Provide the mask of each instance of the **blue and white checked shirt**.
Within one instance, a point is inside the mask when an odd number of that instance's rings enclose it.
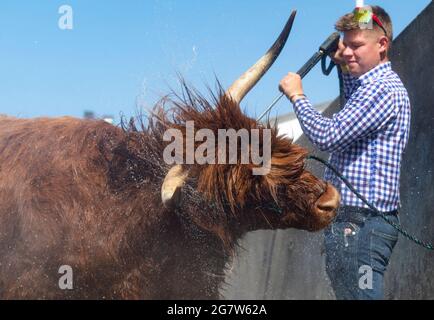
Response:
[[[387,62],[377,66],[358,78],[343,74],[345,97],[347,101],[343,109],[330,119],[323,116],[314,109],[307,98],[297,100],[294,104],[294,109],[303,130],[311,142],[323,150],[331,153],[330,161],[333,166],[346,177],[363,196],[378,209],[384,212],[400,208],[399,184],[401,157],[408,140],[410,125],[410,103],[407,92],[399,77],[391,68],[391,63]],[[350,191],[341,180],[334,175],[330,170],[326,170],[325,179],[334,185],[341,192],[341,205],[368,207]]]

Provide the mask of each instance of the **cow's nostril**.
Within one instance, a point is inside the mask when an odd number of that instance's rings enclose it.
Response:
[[[322,211],[330,212],[336,210],[337,207],[336,206],[335,202],[331,202],[327,203],[322,203],[317,205],[317,208]]]
[[[328,184],[326,190],[323,194],[318,200],[316,204],[317,209],[322,213],[332,213],[336,211],[339,206],[340,198],[339,192],[332,186]]]

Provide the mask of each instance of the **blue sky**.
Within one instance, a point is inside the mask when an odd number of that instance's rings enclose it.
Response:
[[[228,86],[266,51],[280,32],[292,9],[297,9],[298,13],[289,39],[279,59],[259,83],[243,101],[243,108],[252,116],[260,114],[278,93],[277,88],[280,79],[289,71],[297,71],[318,48],[322,41],[334,31],[333,26],[337,18],[353,9],[355,0],[317,1],[310,0],[210,1],[188,0],[129,0],[125,1],[81,0],[70,1],[2,0],[0,4],[0,113],[22,117],[72,115],[80,118],[85,110],[93,110],[99,117],[106,114],[113,115],[118,121],[120,112],[128,116],[135,114],[138,109],[152,106],[160,97],[169,92],[169,87],[178,88],[177,73],[181,73],[188,82],[204,92],[206,84],[214,86],[216,75],[223,85]],[[305,92],[315,104],[330,100],[338,96],[338,80],[335,72],[329,77],[323,76],[318,65],[303,81]],[[429,4],[429,0],[403,1],[385,0],[371,3],[383,6],[392,17],[396,36]],[[59,7],[66,4],[73,8],[73,30],[62,30],[58,27]],[[283,99],[273,110],[272,115],[282,114],[292,110],[289,103]]]

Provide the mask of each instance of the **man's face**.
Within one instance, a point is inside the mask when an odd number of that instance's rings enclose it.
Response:
[[[351,75],[358,77],[362,75],[378,65],[383,61],[385,54],[386,47],[385,40],[387,43],[387,38],[378,34],[378,33],[373,30],[353,30],[349,31],[345,31],[343,41],[345,49],[343,53],[343,58],[349,68]]]

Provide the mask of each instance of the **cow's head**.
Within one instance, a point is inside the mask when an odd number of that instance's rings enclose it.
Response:
[[[269,51],[252,67],[237,80],[232,85],[226,92],[220,90],[219,94],[214,96],[211,102],[186,86],[183,94],[178,100],[174,101],[176,114],[170,127],[180,130],[184,138],[188,140],[187,122],[192,121],[194,125],[194,135],[201,129],[208,129],[218,137],[218,129],[233,129],[238,132],[241,128],[251,132],[256,129],[259,134],[259,153],[263,154],[269,146],[270,154],[270,161],[261,167],[268,166],[265,174],[252,174],[259,168],[258,164],[241,162],[242,144],[237,145],[237,164],[219,164],[217,156],[221,149],[215,144],[216,164],[178,164],[171,167],[164,180],[161,191],[162,201],[166,207],[173,208],[180,206],[182,195],[193,190],[202,196],[209,203],[227,214],[224,219],[241,227],[246,231],[258,229],[270,229],[295,227],[312,231],[321,229],[328,225],[335,216],[339,201],[339,195],[334,187],[317,178],[305,169],[306,150],[295,144],[289,139],[277,135],[277,130],[246,116],[239,107],[240,101],[265,73],[277,57],[284,45],[289,34],[295,15],[294,11],[281,34]],[[195,151],[204,141],[195,141]],[[184,143],[184,160],[189,151]],[[266,132],[270,135],[270,140],[264,139]],[[250,145],[247,151],[251,153],[253,149]],[[227,145],[226,152],[231,149]]]

